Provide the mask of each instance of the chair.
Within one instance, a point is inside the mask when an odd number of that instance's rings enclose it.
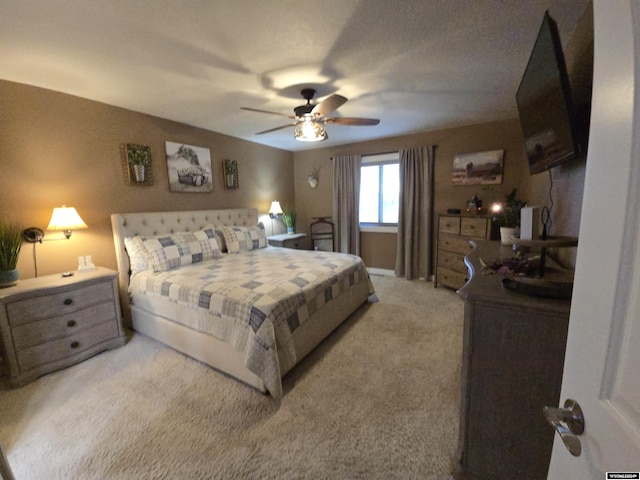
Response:
[[[334,251],[334,224],[325,217],[312,218],[317,221],[310,223],[310,229],[312,245],[314,250],[329,251]]]

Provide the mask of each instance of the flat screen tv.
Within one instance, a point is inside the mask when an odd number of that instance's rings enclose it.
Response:
[[[578,141],[570,86],[560,39],[556,23],[546,12],[535,43],[516,95],[516,99],[525,145],[525,150],[531,174],[542,172],[576,156],[581,149]]]

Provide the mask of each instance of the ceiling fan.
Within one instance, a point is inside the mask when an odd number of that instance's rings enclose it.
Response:
[[[311,100],[315,97],[316,91],[310,88],[301,89],[301,95],[308,103],[294,108],[294,115],[290,115],[274,112],[245,107],[241,107],[241,109],[250,111],[288,117],[295,122],[284,125],[256,133],[258,135],[267,133],[290,127],[295,127],[294,132],[294,139],[301,141],[319,141],[327,139],[328,135],[324,127],[327,124],[331,124],[353,126],[365,126],[378,125],[380,120],[376,119],[345,117],[327,117],[327,115],[333,112],[347,101],[348,99],[340,95],[334,94],[316,104],[311,104]]]

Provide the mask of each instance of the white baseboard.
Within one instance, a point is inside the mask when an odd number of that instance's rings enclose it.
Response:
[[[394,270],[367,267],[367,271],[368,271],[370,275],[383,276],[395,276],[395,274]]]

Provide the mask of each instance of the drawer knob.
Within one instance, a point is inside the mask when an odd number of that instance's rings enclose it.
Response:
[[[70,346],[73,349],[78,348],[80,344],[79,343],[78,341],[75,341],[71,343]]]
[[[69,298],[68,298],[63,301],[64,305],[68,305],[67,306],[72,304],[73,303],[73,299]]]
[[[77,324],[78,323],[74,320],[70,320],[67,322],[67,326],[70,327],[75,327]]]

